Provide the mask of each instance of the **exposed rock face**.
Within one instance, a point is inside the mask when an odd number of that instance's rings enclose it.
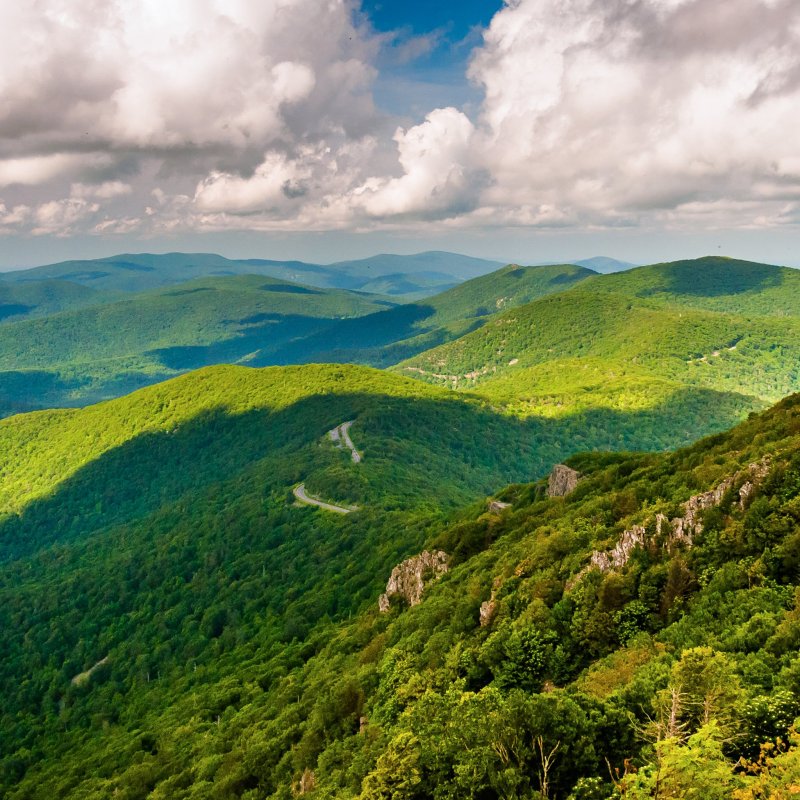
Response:
[[[497,500],[491,500],[488,507],[489,512],[497,514],[510,507],[511,505],[510,503],[504,502]]]
[[[744,477],[748,477],[739,490],[739,506],[743,508],[745,503],[755,490],[757,483],[765,478],[769,471],[770,461],[766,458],[759,462],[749,464],[745,469],[724,480],[712,490],[690,497],[683,505],[683,515],[670,520],[663,514],[657,514],[655,520],[655,539],[668,548],[678,543],[691,548],[694,536],[702,532],[701,511],[720,505],[726,492]],[[568,590],[574,587],[590,569],[596,568],[603,572],[624,567],[637,547],[643,547],[647,540],[647,531],[644,525],[635,525],[623,532],[615,546],[608,551],[593,551],[589,564],[565,585]]]
[[[611,550],[602,552],[594,551],[590,559],[590,566],[595,567],[603,571],[608,571],[612,569],[618,569],[625,565],[630,558],[631,554],[636,547],[640,547],[644,544],[646,531],[643,526],[636,525],[629,529],[624,531],[617,543]]]
[[[92,675],[109,661],[109,656],[106,656],[89,669],[79,674],[74,676],[71,680],[72,685],[80,686],[85,684],[91,679]]]
[[[422,553],[404,561],[393,569],[384,594],[379,597],[379,608],[382,613],[389,610],[391,597],[396,596],[403,597],[410,606],[420,604],[425,586],[435,580],[448,571],[449,556],[443,551],[430,552],[424,550]]]
[[[547,492],[548,497],[564,497],[573,491],[576,487],[580,479],[580,473],[562,464],[558,464],[554,466],[549,478]]]
[[[491,600],[485,601],[481,604],[479,614],[480,626],[485,627],[491,624],[496,612],[496,601],[492,598]]]

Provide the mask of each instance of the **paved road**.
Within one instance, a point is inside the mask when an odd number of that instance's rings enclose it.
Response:
[[[297,500],[302,503],[322,508],[329,511],[343,514],[347,514],[359,509],[356,507],[342,507],[319,500],[310,496],[306,493],[304,484],[301,484],[293,489],[293,493]]]
[[[341,433],[341,436],[345,444],[351,451],[353,463],[359,463],[361,460],[361,455],[356,449],[349,435],[349,430],[354,421],[349,421],[342,424],[339,429]]]
[[[350,449],[353,463],[361,463],[362,457],[355,447],[349,434],[349,431],[354,421],[347,421],[328,432],[331,439],[338,447],[342,448],[342,443]]]

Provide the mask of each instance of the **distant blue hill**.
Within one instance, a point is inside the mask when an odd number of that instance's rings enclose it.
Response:
[[[214,254],[194,253],[140,254],[123,254],[101,259],[68,261],[27,269],[0,273],[0,282],[17,284],[45,281],[56,281],[87,287],[104,296],[109,296],[146,291],[200,278],[253,274],[267,276],[323,288],[348,289],[416,299],[438,293],[467,279],[493,271],[500,263],[457,254],[436,251],[405,256],[384,254],[364,259],[324,265],[290,260],[244,259],[230,259]]]
[[[572,262],[577,265],[585,267],[602,274],[609,274],[628,270],[639,265],[609,257],[601,256],[598,256]]]

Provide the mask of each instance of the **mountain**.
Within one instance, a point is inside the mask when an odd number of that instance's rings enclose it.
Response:
[[[450,387],[473,389],[515,414],[551,416],[594,408],[657,408],[673,397],[707,403],[706,390],[734,393],[741,408],[758,409],[800,388],[797,357],[800,271],[715,258],[643,267],[604,277],[572,264],[522,268],[512,264],[421,301],[392,307],[391,298],[304,286],[256,276],[238,276],[200,280],[38,320],[0,325],[0,409],[6,413],[40,407],[83,404],[115,396],[185,371],[216,363],[242,363],[254,366],[319,362],[360,363],[383,368],[399,364],[401,374]]]
[[[31,413],[0,422],[0,580],[1,792],[12,800],[43,798],[281,798],[303,793],[313,797],[533,797],[547,782],[550,797],[612,797],[611,777],[635,800],[660,792],[677,797],[686,785],[703,797],[761,798],[796,775],[799,750],[786,735],[800,708],[797,599],[800,472],[800,397],[791,397],[764,414],[677,453],[575,455],[554,482],[535,481],[575,445],[565,419],[520,421],[465,395],[370,369],[342,365],[260,369],[212,367],[92,408]],[[360,507],[342,515],[293,505],[291,488],[302,481],[315,496]],[[357,463],[325,433],[346,420],[363,460]],[[627,419],[637,432],[637,411],[596,419],[599,435]],[[480,494],[520,479],[487,502]],[[736,771],[737,759],[751,759],[752,767]]]
[[[295,340],[325,329],[332,321],[362,315],[393,304],[379,296],[336,290],[319,289],[253,275],[201,279],[100,305],[0,327],[0,409],[10,411],[54,405],[77,405],[119,395],[187,370],[215,363],[246,361],[259,354],[264,358]]]
[[[0,324],[15,322],[25,319],[45,316],[63,311],[85,307],[108,301],[109,296],[82,285],[63,280],[43,280],[17,284],[0,282]]]
[[[331,269],[355,276],[389,275],[395,273],[408,273],[413,275],[432,272],[446,275],[458,282],[481,276],[502,266],[502,262],[494,261],[441,251],[427,251],[418,254],[408,255],[382,254],[363,259],[336,262],[330,265]]]
[[[478,391],[483,396],[504,404],[512,413],[557,416],[592,408],[642,409],[673,395],[687,399],[700,389],[724,390],[744,396],[755,410],[800,388],[800,325],[795,313],[800,306],[800,271],[714,259],[638,268],[622,274],[592,278],[575,287],[492,318],[485,326],[456,340],[420,354],[396,367],[401,373],[434,383]]]
[[[121,300],[0,329],[0,410],[18,411],[40,407],[84,404],[119,395],[185,371],[216,363],[244,363],[256,366],[317,362],[356,362],[383,367],[480,326],[491,313],[561,289],[594,274],[584,269],[567,265],[530,268],[510,266],[490,275],[468,281],[425,302],[395,307],[389,298],[362,293],[316,288],[253,275],[200,279],[164,289],[124,296]],[[21,288],[40,285],[22,283]]]
[[[45,280],[66,281],[109,293],[138,293],[204,277],[215,277],[257,274],[318,287],[370,291],[368,287],[379,279],[378,293],[419,297],[441,291],[469,277],[489,272],[501,264],[442,251],[407,256],[395,255],[381,255],[356,261],[341,262],[327,266],[302,262],[258,259],[229,259],[218,255],[201,253],[125,254],[102,259],[70,261],[0,274],[0,283],[27,283]]]
[[[328,329],[295,342],[282,351],[279,363],[330,362],[351,362],[386,367],[436,345],[456,338],[483,325],[494,314],[529,302],[534,299],[558,292],[595,274],[589,270],[571,265],[557,265],[526,267],[508,265],[489,274],[466,281],[444,292],[419,302],[406,304],[378,311],[355,319],[343,320],[332,324]]]
[[[614,273],[628,270],[637,266],[633,263],[603,256],[598,256],[585,259],[572,262],[578,265],[588,268],[598,273],[605,274]]]
[[[800,316],[800,270],[792,268],[720,257],[708,257],[697,259],[658,264],[635,269],[597,281],[594,288],[598,291],[613,292],[665,303],[669,305],[750,316]]]

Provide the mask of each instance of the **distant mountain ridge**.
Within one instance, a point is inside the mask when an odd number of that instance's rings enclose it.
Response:
[[[324,265],[293,260],[233,259],[206,253],[127,254],[92,260],[73,260],[21,270],[0,273],[0,283],[25,283],[44,280],[54,280],[75,283],[106,293],[141,292],[203,277],[217,277],[248,274],[257,274],[324,288],[370,291],[370,284],[380,279],[379,294],[424,296],[436,293],[464,280],[497,268],[502,263],[439,251],[431,251],[408,256],[383,254],[370,258]]]
[[[640,266],[634,263],[603,256],[597,256],[586,259],[578,260],[571,262],[577,265],[586,267],[601,274],[608,274],[628,270]]]
[[[36,407],[84,404],[119,395],[185,371],[219,363],[241,363],[253,366],[317,362],[351,362],[384,367],[479,327],[493,313],[563,289],[595,273],[569,265],[546,267],[508,267],[463,283],[432,298],[397,307],[389,297],[339,289],[322,289],[256,275],[209,277],[136,294],[124,294],[114,302],[0,326],[0,412],[28,410]],[[31,287],[39,283],[20,283],[11,287]]]
[[[428,382],[479,393],[523,415],[557,416],[595,407],[630,408],[663,402],[667,396],[688,398],[699,389],[737,393],[744,403],[759,409],[800,387],[800,270],[708,256],[700,259],[637,268],[616,274],[592,277],[563,292],[548,296],[491,317],[482,328],[404,361],[393,369]]]
[[[698,260],[652,265],[604,276],[573,264],[527,267],[510,265],[415,302],[395,305],[392,297],[338,289],[325,289],[256,274],[209,277],[135,294],[102,292],[63,280],[0,282],[0,299],[7,288],[8,308],[21,309],[22,292],[39,293],[44,286],[68,287],[90,306],[29,320],[12,316],[0,327],[0,415],[50,406],[80,405],[113,397],[199,367],[225,362],[261,366],[307,363],[352,363],[401,369],[405,375],[454,388],[478,390],[522,413],[549,415],[601,403],[614,407],[653,404],[691,388],[734,393],[739,408],[758,408],[800,387],[800,270],[708,256]],[[130,264],[114,267],[126,274],[151,274],[147,257],[132,271]],[[200,267],[219,272],[220,262],[210,255]],[[395,257],[388,257],[376,270],[396,267]],[[373,289],[383,279],[368,278]],[[364,262],[350,268],[365,271]]]

